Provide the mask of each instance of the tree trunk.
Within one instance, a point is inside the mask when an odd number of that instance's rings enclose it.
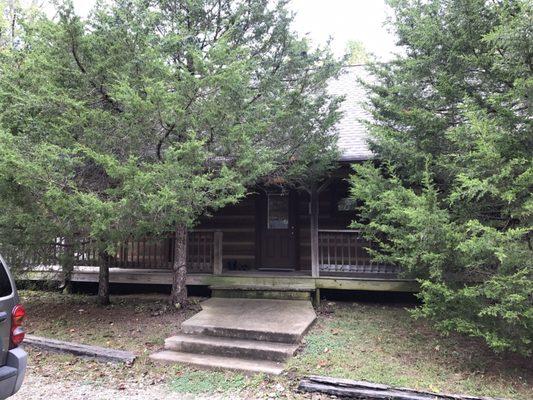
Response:
[[[61,287],[64,293],[72,293],[72,276],[74,268],[75,260],[75,255],[74,241],[69,239],[65,239],[64,244],[64,253],[62,257],[61,262],[63,277],[63,281]]]
[[[175,232],[175,250],[173,266],[173,279],[170,300],[171,304],[177,308],[185,306],[187,299],[186,277],[187,271],[186,272],[187,249],[187,236],[188,234],[186,226],[182,225],[177,225]]]
[[[98,289],[97,304],[101,306],[110,305],[109,292],[109,256],[106,251],[99,251],[99,282]]]

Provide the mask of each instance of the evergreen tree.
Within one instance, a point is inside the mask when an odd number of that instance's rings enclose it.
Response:
[[[298,171],[326,169],[335,154],[335,136],[328,132],[337,119],[337,101],[326,94],[326,81],[340,70],[328,50],[313,49],[290,30],[291,16],[284,1],[176,0],[118,0],[108,4],[99,4],[86,20],[81,20],[68,2],[59,7],[57,20],[42,18],[25,29],[19,48],[10,57],[17,62],[4,62],[0,90],[0,124],[13,139],[20,163],[29,168],[28,159],[37,164],[36,170],[52,170],[43,182],[28,182],[30,191],[39,186],[39,205],[53,210],[59,221],[70,220],[80,235],[86,235],[99,244],[100,264],[100,302],[108,302],[108,261],[120,243],[131,237],[175,233],[176,247],[171,302],[181,306],[186,299],[186,233],[204,213],[238,201],[247,193],[247,187],[268,176],[282,174],[288,177]],[[11,169],[16,185],[24,185]]]
[[[352,196],[361,202],[360,218],[353,224],[363,229],[365,236],[379,244],[376,259],[403,267],[404,274],[420,279],[422,304],[415,315],[431,318],[443,332],[456,331],[485,339],[489,346],[499,351],[509,350],[531,355],[533,336],[533,260],[532,241],[533,138],[531,101],[533,77],[533,6],[530,1],[436,0],[425,2],[414,0],[395,0],[389,2],[394,10],[393,24],[406,55],[386,64],[374,64],[371,68],[377,83],[368,85],[372,101],[371,146],[380,164],[357,166],[352,181]]]
[[[348,42],[346,51],[347,55],[347,61],[349,65],[357,65],[369,63],[368,62],[370,58],[367,50],[362,42],[358,40],[350,40]]]

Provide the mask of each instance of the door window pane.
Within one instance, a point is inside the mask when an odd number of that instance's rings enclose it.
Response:
[[[289,205],[288,196],[276,194],[268,194],[268,214],[267,225],[268,229],[288,229],[289,221]]]

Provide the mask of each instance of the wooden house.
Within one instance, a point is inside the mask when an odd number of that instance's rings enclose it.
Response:
[[[363,290],[416,291],[416,282],[399,278],[396,267],[374,263],[366,250],[371,244],[363,241],[358,231],[348,228],[356,215],[345,206],[349,188],[348,179],[352,164],[373,159],[367,144],[367,132],[360,120],[367,117],[362,105],[366,93],[357,81],[365,72],[361,66],[345,67],[341,76],[330,84],[331,94],[346,96],[342,106],[343,117],[338,124],[340,158],[334,175],[313,192],[282,189],[278,187],[258,186],[238,204],[228,206],[208,217],[203,218],[197,227],[188,234],[188,285],[252,285],[291,287]],[[110,276],[111,283],[172,284],[170,271],[173,260],[173,238],[146,240],[129,243],[123,246],[113,261]],[[95,259],[89,251],[78,253],[78,265],[73,276],[74,281],[97,281],[98,277]]]

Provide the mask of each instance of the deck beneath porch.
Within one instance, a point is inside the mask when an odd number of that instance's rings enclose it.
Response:
[[[187,285],[194,286],[232,285],[237,286],[254,285],[274,288],[279,287],[303,287],[315,289],[354,290],[365,291],[416,292],[420,289],[416,280],[396,278],[386,274],[366,273],[353,274],[349,276],[328,276],[312,277],[309,271],[225,271],[220,274],[196,273],[189,273],[187,277]],[[171,271],[167,269],[142,269],[110,268],[110,282],[121,284],[143,284],[170,285],[172,281]],[[52,280],[61,281],[63,277],[60,266],[36,266],[19,277],[23,280],[37,281]],[[72,275],[72,281],[98,283],[98,266],[76,266]]]

